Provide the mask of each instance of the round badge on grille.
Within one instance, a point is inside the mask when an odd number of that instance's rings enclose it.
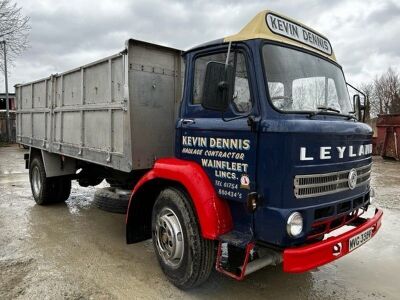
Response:
[[[351,190],[355,188],[357,183],[357,171],[355,169],[351,169],[348,176],[348,185]]]

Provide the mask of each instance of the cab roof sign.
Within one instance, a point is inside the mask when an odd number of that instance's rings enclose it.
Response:
[[[333,49],[328,39],[321,34],[307,26],[295,20],[269,10],[265,10],[260,12],[246,25],[237,33],[224,38],[224,42],[234,41],[241,41],[255,39],[262,39],[272,41],[276,41],[282,43],[304,48],[310,51],[318,52],[320,54],[331,60],[336,61]]]
[[[268,28],[274,33],[291,39],[314,48],[327,54],[330,55],[332,54],[332,49],[330,43],[327,39],[315,32],[299,24],[276,15],[272,13],[266,13],[265,17]]]

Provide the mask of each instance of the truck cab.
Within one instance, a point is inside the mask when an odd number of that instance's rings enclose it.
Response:
[[[231,232],[219,237],[221,243],[242,245],[243,250],[250,242],[270,248],[279,250],[292,249],[283,256],[284,270],[290,272],[305,271],[318,265],[295,256],[300,253],[299,246],[321,242],[329,233],[342,226],[355,224],[370,205],[370,179],[372,158],[372,128],[356,119],[358,108],[349,96],[342,68],[336,61],[331,44],[324,36],[297,22],[269,11],[262,11],[237,34],[196,47],[184,53],[186,66],[185,87],[177,128],[176,157],[199,163],[210,179],[219,197],[227,200],[234,224]],[[352,250],[342,240],[327,247],[329,252],[323,261],[332,260]],[[231,273],[217,264],[217,268],[235,278],[241,278],[244,274]],[[375,226],[369,238],[380,226]],[[311,255],[308,259],[319,260]]]

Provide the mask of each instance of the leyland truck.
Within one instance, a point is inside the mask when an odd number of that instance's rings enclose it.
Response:
[[[360,95],[350,98],[342,68],[337,62],[330,41],[324,36],[299,22],[270,11],[261,11],[239,33],[206,43],[184,52],[168,47],[131,39],[125,43],[125,48],[117,54],[66,72],[28,83],[16,85],[17,107],[17,141],[31,149],[25,157],[34,199],[39,206],[65,201],[71,193],[71,180],[77,180],[81,186],[96,185],[105,179],[111,184],[131,191],[129,206],[126,212],[126,243],[135,243],[152,238],[156,256],[166,277],[179,288],[187,289],[205,282],[213,268],[240,281],[247,275],[269,265],[282,265],[283,272],[305,272],[347,255],[373,237],[381,226],[382,210],[368,209],[373,197],[370,185],[372,128],[362,122],[363,107]]]

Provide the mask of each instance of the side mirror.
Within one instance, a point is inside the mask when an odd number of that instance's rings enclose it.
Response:
[[[360,95],[359,94],[355,94],[353,97],[353,99],[354,111],[357,112],[358,117],[359,121],[365,122],[365,105],[361,103]]]
[[[230,100],[233,96],[234,74],[233,65],[225,65],[224,63],[214,62],[210,62],[207,64],[205,78],[203,89],[202,102],[202,106],[207,109],[219,111],[224,111],[228,108]]]

